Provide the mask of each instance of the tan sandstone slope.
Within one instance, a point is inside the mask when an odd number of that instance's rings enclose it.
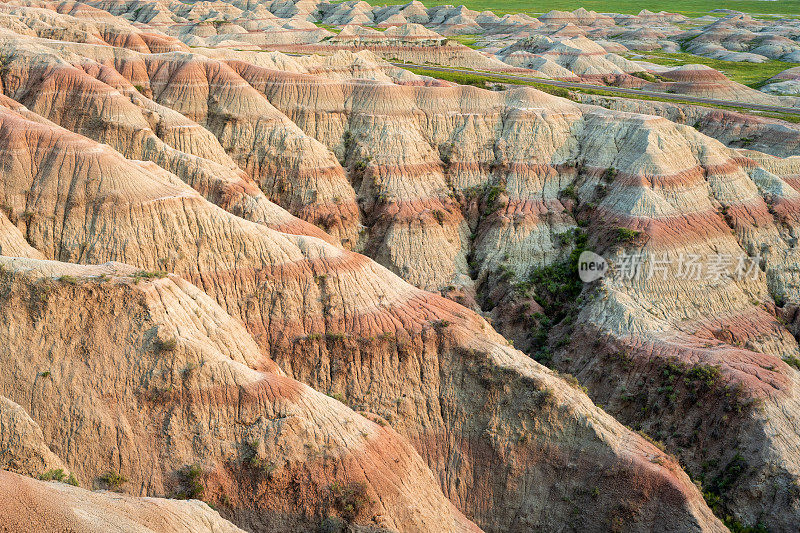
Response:
[[[0,388],[19,427],[40,427],[43,442],[22,445],[39,469],[58,460],[86,486],[108,470],[124,472],[132,495],[185,495],[199,468],[204,497],[240,528],[316,527],[330,512],[361,524],[400,530],[519,529],[714,531],[724,530],[675,458],[594,405],[570,376],[565,379],[508,344],[481,315],[452,301],[482,310],[525,351],[579,377],[593,397],[626,423],[660,437],[737,519],[750,526],[768,517],[776,531],[789,530],[798,517],[797,393],[798,372],[780,360],[798,355],[793,307],[800,286],[794,276],[798,161],[740,152],[666,119],[581,105],[526,88],[492,93],[471,87],[436,87],[375,67],[346,66],[352,54],[324,60],[187,48],[170,36],[114,18],[117,5],[30,2],[0,4],[1,87],[0,112],[0,254],[31,259],[4,259],[3,326],[15,343],[0,352],[13,369]],[[672,283],[607,279],[558,300],[536,281],[537,268],[568,264],[570,251],[587,245],[618,261],[624,251],[658,254],[717,253],[765,258],[754,279]],[[364,482],[369,506],[355,518],[338,508],[339,483]],[[236,13],[229,3],[197,4],[198,9]],[[111,261],[132,265],[86,266]]]
[[[363,487],[364,505],[349,518],[392,530],[462,531],[475,529],[442,494],[434,477],[411,446],[391,429],[361,417],[337,401],[286,377],[261,351],[244,329],[205,294],[177,276],[155,278],[121,263],[89,267],[49,261],[2,257],[2,336],[9,340],[0,350],[6,374],[0,385],[3,395],[26,405],[30,418],[17,404],[12,411],[17,422],[3,429],[4,440],[22,439],[28,445],[16,447],[6,467],[29,474],[44,474],[59,466],[60,457],[80,484],[94,486],[108,471],[127,478],[124,488],[135,495],[173,495],[203,499],[219,505],[224,514],[246,528],[289,531],[313,527],[328,516],[344,513],[335,490],[356,483]],[[62,487],[65,501],[84,499],[79,515],[93,513],[92,506],[115,506],[101,497]],[[40,491],[39,485],[16,482],[5,488],[13,498],[16,490]],[[146,512],[148,503],[127,498],[118,503]],[[3,508],[19,522],[26,517]]]
[[[59,483],[48,483],[0,470],[0,520],[5,530],[23,533],[72,531],[78,533],[101,531],[125,531],[136,532],[157,531],[167,533],[191,531],[199,533],[239,533],[243,531],[221,517],[207,505],[198,501],[181,501],[152,498],[136,498],[109,492],[93,492]]]

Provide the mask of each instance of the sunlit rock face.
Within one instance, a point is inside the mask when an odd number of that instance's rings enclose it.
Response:
[[[645,108],[608,109],[555,97],[525,86],[497,92],[432,80],[390,65],[387,55],[400,49],[483,68],[525,68],[444,40],[472,28],[496,32],[518,25],[609,28],[624,21],[583,10],[533,19],[410,4],[381,11],[363,3],[131,2],[52,3],[31,1],[0,5],[0,165],[0,338],[0,358],[8,370],[0,379],[0,467],[32,477],[58,469],[85,488],[51,485],[10,474],[0,499],[22,494],[76,531],[86,527],[79,517],[102,511],[143,527],[293,531],[346,522],[375,530],[420,531],[587,530],[725,531],[684,469],[718,491],[724,478],[724,509],[749,525],[769,515],[778,530],[789,529],[798,517],[797,370],[783,362],[797,356],[796,196],[800,162],[784,153],[738,150]],[[693,279],[610,275],[583,287],[551,276],[552,289],[540,286],[536,273],[555,273],[580,248],[593,249],[617,266],[633,253],[643,261],[721,256],[756,264],[748,275]],[[540,73],[628,74],[634,68],[571,28],[563,27]],[[256,50],[274,25],[283,45],[329,47],[330,56],[296,56]],[[108,471],[125,475],[124,497],[98,492]],[[680,69],[671,84],[717,83],[716,75]],[[330,25],[374,23],[386,31],[348,27],[336,35],[314,24],[319,19]],[[642,12],[638,21],[679,22],[669,15]],[[201,497],[220,512],[195,502],[175,502],[173,496]],[[664,450],[622,423],[666,441]],[[731,117],[714,134],[721,138],[737,128]],[[8,515],[24,521],[25,506],[15,506]]]

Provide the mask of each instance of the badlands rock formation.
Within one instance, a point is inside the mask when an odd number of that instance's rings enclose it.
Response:
[[[771,20],[760,20],[749,15],[741,13],[732,13],[700,29],[689,30],[684,36],[690,39],[688,49],[693,53],[719,59],[759,63],[771,59],[793,62],[800,60],[800,43],[798,43],[800,25],[797,20],[787,19],[777,21]]]
[[[78,532],[111,531],[145,531],[176,532],[193,531],[197,532],[240,533],[244,531],[223,519],[207,505],[196,500],[182,501],[153,498],[136,498],[108,492],[95,493],[60,483],[48,483],[0,470],[0,520],[6,530],[22,532],[32,531],[47,532],[73,531]]]
[[[340,403],[290,379],[266,357],[240,323],[227,315],[210,297],[177,276],[158,278],[124,265],[80,266],[58,262],[2,257],[3,311],[2,334],[8,341],[1,354],[7,374],[2,386],[3,395],[26,404],[41,430],[31,434],[24,431],[32,419],[3,428],[14,438],[33,440],[41,433],[47,449],[39,454],[44,462],[52,452],[63,459],[79,484],[93,486],[110,470],[126,478],[132,495],[181,495],[216,502],[230,518],[247,529],[292,530],[312,528],[329,513],[336,513],[338,502],[326,496],[338,482],[363,484],[364,509],[358,518],[385,529],[459,531],[476,529],[443,496],[434,477],[410,445],[390,429],[357,415]],[[65,488],[65,500],[88,499],[80,514],[94,514],[93,506],[114,506],[113,502]],[[17,491],[41,492],[41,486],[15,489],[16,482],[7,487],[8,499]],[[26,451],[43,442],[32,442],[26,447],[13,447],[24,459],[34,453]],[[125,500],[131,506],[147,513],[147,501]]]
[[[449,39],[418,24],[405,23],[399,26],[392,26],[382,31],[358,26],[348,25],[340,32],[321,42],[304,44],[299,43],[268,47],[272,49],[290,53],[314,53],[329,54],[339,50],[355,51],[360,50],[367,50],[387,60],[423,64],[449,65],[454,67],[508,72],[523,71],[492,57],[488,57],[455,41]]]
[[[722,109],[676,103],[641,100],[576,93],[574,97],[583,102],[604,107],[633,113],[662,116],[674,122],[690,126],[704,134],[714,138],[731,147],[738,148],[746,148],[781,157],[788,157],[800,153],[800,126],[780,119],[750,115]]]
[[[642,70],[637,64],[613,53],[609,53],[604,47],[582,36],[558,41],[542,36],[538,36],[522,40],[498,52],[498,56],[502,58],[509,64],[541,70],[556,78],[570,78],[570,72],[580,78],[600,80],[603,76],[625,74]],[[560,72],[546,66],[552,64],[562,68]]]
[[[477,12],[461,6],[439,5],[428,8],[416,0],[404,5],[373,6],[363,1],[275,0],[259,2],[247,0],[184,3],[149,0],[119,1],[88,0],[84,3],[67,2],[55,8],[65,14],[83,14],[122,33],[125,20],[145,29],[136,46],[173,47],[177,44],[150,30],[158,30],[193,48],[282,51],[294,54],[332,54],[338,51],[358,52],[366,49],[385,60],[508,72],[524,72],[531,75],[564,79],[584,79],[598,83],[640,87],[642,71],[660,72],[658,68],[629,61],[623,54],[650,51],[679,52],[685,48],[697,55],[726,60],[763,62],[769,59],[796,61],[800,33],[796,19],[758,19],[735,12],[721,18],[709,17],[694,19],[666,12],[654,13],[643,9],[638,15],[610,15],[579,9],[572,12],[552,11],[535,18],[525,14],[507,14],[501,17],[489,11]],[[776,94],[788,94],[789,86],[773,85]],[[470,48],[450,38],[467,35]]]
[[[57,450],[72,449],[67,459],[80,481],[88,482],[112,466],[126,469],[141,493],[168,493],[179,470],[209,454],[212,462],[202,468],[221,502],[230,502],[233,519],[249,527],[292,525],[322,514],[319,479],[335,480],[322,466],[304,467],[308,461],[325,461],[328,451],[335,456],[328,468],[351,480],[346,464],[403,465],[411,481],[422,484],[427,476],[412,466],[416,452],[390,445],[371,452],[370,438],[381,439],[388,430],[358,418],[331,434],[300,423],[273,429],[263,419],[284,418],[289,405],[271,395],[312,395],[299,411],[291,406],[292,418],[302,421],[302,411],[319,402],[315,420],[324,420],[325,409],[347,408],[279,376],[274,384],[250,368],[278,371],[261,350],[274,356],[294,374],[387,416],[419,447],[453,499],[483,520],[488,529],[503,529],[516,522],[533,525],[565,519],[571,506],[545,507],[547,486],[524,481],[529,476],[553,478],[571,453],[583,448],[580,472],[596,472],[592,480],[604,496],[586,501],[610,502],[618,497],[618,479],[631,478],[630,512],[646,523],[663,511],[675,517],[676,528],[715,523],[695,489],[670,459],[590,404],[584,395],[509,347],[484,322],[466,310],[409,287],[376,266],[313,238],[292,237],[234,217],[208,203],[176,178],[155,166],[124,159],[118,152],[48,124],[36,123],[10,111],[3,113],[7,160],[19,180],[6,183],[7,198],[22,198],[20,190],[34,191],[42,200],[33,216],[25,216],[27,237],[54,259],[95,263],[118,258],[152,270],[160,264],[195,281],[237,315],[259,340],[261,351],[239,325],[199,291],[178,279],[135,284],[138,270],[127,269],[127,282],[113,269],[11,260],[6,269],[11,272],[8,306],[26,305],[35,284],[45,284],[43,303],[34,298],[35,311],[5,314],[49,325],[47,329],[22,333],[18,324],[8,323],[5,336],[18,332],[6,350],[12,364],[42,369],[7,383],[2,392],[12,399],[41,380],[43,406],[60,405],[48,396],[49,382],[68,375],[75,384],[72,350],[89,358],[76,360],[89,375],[132,372],[131,364],[152,378],[134,377],[128,399],[108,405],[114,409],[137,406],[125,423],[128,447],[54,423],[66,416],[54,411],[44,428]],[[211,379],[223,396],[214,402],[214,426],[225,425],[224,399],[235,393],[238,420],[249,420],[237,435],[202,429],[210,414],[193,413],[193,433],[171,417],[168,448],[152,442],[142,450],[143,424],[172,401],[189,408],[189,397],[208,398],[204,386]],[[242,493],[250,486],[235,482],[247,474],[249,455],[259,453],[264,445],[263,460],[285,472],[285,482],[296,478],[295,467],[308,471],[298,489],[310,494],[309,509],[275,508],[292,503],[274,498],[288,489],[284,482],[268,478],[270,489],[254,502]],[[84,331],[92,323],[88,339],[69,337],[62,359],[39,359],[21,346],[39,345],[55,331]],[[156,323],[105,325],[100,316],[119,316],[123,311],[106,308],[139,301],[142,289],[146,313]],[[509,447],[508,432],[517,435],[509,452],[518,468],[497,470],[502,458],[467,443],[480,443],[491,427],[499,432],[495,446]],[[378,509],[373,520],[403,529],[404,520],[440,521],[425,529],[440,530],[447,515],[440,511],[393,518],[390,509]],[[60,185],[73,182],[85,168],[94,168],[98,181],[68,202],[49,203],[65,194]],[[43,166],[39,158],[16,154],[41,145],[40,158],[66,157],[56,169],[72,177],[68,181],[47,179],[53,166]],[[92,379],[74,396],[81,405],[91,405],[106,379]],[[153,350],[124,361],[97,358],[94,346],[106,357],[132,352],[121,341]],[[112,431],[121,413],[112,411],[105,417],[95,408],[92,425]],[[14,281],[17,270],[40,270],[59,281],[55,288],[37,276]],[[569,419],[560,454],[544,457],[534,450],[550,447]],[[97,206],[92,223],[80,226],[71,207]],[[674,509],[648,508],[646,503],[673,493]],[[537,411],[559,413],[563,409],[581,415],[558,416],[543,426]],[[580,482],[556,489],[571,500],[583,490]],[[98,316],[69,311],[67,300],[97,310]],[[457,381],[426,378],[437,367],[447,368],[445,376],[463,376]],[[318,436],[296,448],[288,447],[294,433]],[[505,488],[510,482],[531,487],[511,500]],[[95,298],[108,299],[108,304],[75,295],[75,290],[95,290]],[[385,459],[358,458],[363,453],[400,453]],[[464,436],[452,441],[444,436],[452,423]],[[253,397],[251,415],[242,411],[242,394]],[[609,508],[604,523],[612,523],[622,510]],[[335,451],[349,441],[358,446],[350,454]],[[386,502],[386,486],[367,494]],[[399,489],[400,494],[425,495],[419,488]],[[50,209],[62,210],[56,227]],[[405,512],[422,504],[398,503]],[[578,518],[577,524],[594,522],[597,516]],[[109,283],[110,295],[92,286]],[[230,386],[246,387],[242,392],[223,392]],[[297,299],[311,288],[317,297]],[[115,341],[106,348],[99,344],[101,337]],[[383,479],[384,475],[367,472],[366,479]],[[437,500],[429,494],[422,497],[428,506]],[[238,361],[241,378],[229,367]],[[192,433],[194,445],[180,443]],[[484,391],[496,390],[490,404]],[[270,389],[262,399],[260,382]],[[144,365],[142,355],[156,358]],[[65,413],[81,408],[67,404]],[[617,474],[603,478],[609,467]],[[489,478],[493,484],[476,491]],[[418,379],[407,374],[417,367]],[[124,242],[112,235],[129,235]],[[429,412],[430,401],[440,405]]]
[[[800,96],[800,67],[792,67],[781,72],[769,79],[766,85],[759,90],[770,94],[787,95],[796,95]]]
[[[788,97],[782,98],[766,94],[742,84],[731,81],[724,74],[706,65],[690,64],[674,68],[659,69],[661,75],[668,81],[655,83],[645,86],[648,89],[663,92],[670,92],[698,97],[775,106],[782,107],[792,107],[800,105],[800,99]]]
[[[284,530],[310,526],[329,515],[391,529],[441,531],[475,528],[453,505],[474,517],[486,530],[542,526],[567,520],[577,527],[607,527],[624,519],[639,529],[666,516],[673,530],[721,528],[695,488],[673,460],[591,404],[584,394],[512,348],[475,314],[439,297],[414,289],[367,259],[334,246],[286,215],[295,234],[278,231],[274,221],[236,217],[224,191],[281,214],[247,184],[268,190],[277,184],[265,181],[301,154],[316,174],[286,175],[286,184],[343,180],[345,174],[332,152],[287,119],[264,96],[263,68],[244,61],[221,61],[186,53],[150,54],[118,46],[95,46],[78,39],[47,40],[36,34],[8,34],[4,44],[15,59],[4,73],[2,121],[4,251],[33,259],[3,259],[4,347],[7,375],[1,393],[12,402],[25,403],[48,448],[83,485],[94,485],[109,469],[127,477],[128,490],[136,495],[204,495],[240,527]],[[286,377],[273,361],[298,378],[383,417],[371,422],[331,399]],[[59,21],[68,29],[71,17],[42,7],[17,6],[16,18]],[[362,485],[357,515],[341,500],[343,488]],[[83,267],[71,263],[97,264],[112,260],[135,266]],[[564,468],[580,474],[570,481],[557,479]],[[574,514],[575,499],[595,512]],[[84,97],[80,112],[67,103]],[[387,417],[405,438],[387,428]],[[177,273],[161,279],[158,269]],[[598,488],[585,494],[586,482]]]
[[[363,3],[223,2],[179,3],[18,0],[0,4],[0,165],[0,339],[4,373],[0,380],[0,467],[17,474],[75,482],[84,489],[2,474],[9,484],[0,498],[24,498],[8,512],[21,525],[39,507],[56,527],[89,528],[97,514],[138,527],[289,531],[353,527],[398,531],[620,530],[726,531],[697,487],[701,482],[715,512],[745,525],[789,532],[800,516],[798,390],[797,355],[796,203],[800,164],[796,158],[733,148],[665,118],[580,104],[525,87],[496,92],[437,82],[390,66],[375,52],[336,48],[338,41],[354,48],[388,38],[465,51],[500,68],[516,67],[438,37],[478,26],[497,37],[517,25],[524,43],[538,43],[546,27],[553,47],[568,52],[567,40],[578,43],[576,58],[550,63],[573,74],[583,56],[601,57],[627,75],[610,50],[581,35],[609,35],[616,25],[684,23],[681,17],[646,12],[620,19],[583,11],[542,17],[501,17],[448,6],[376,8]],[[610,277],[585,287],[576,282],[569,256],[587,246],[620,263],[626,251],[653,257],[721,253],[757,261],[751,276],[675,283]],[[277,24],[283,45],[328,47],[332,55],[298,57],[260,50]],[[346,28],[337,34],[313,24],[320,19],[336,24],[385,23],[386,30]],[[666,441],[665,447],[615,419]],[[125,497],[90,489],[121,489]],[[245,34],[253,50],[238,48]]]

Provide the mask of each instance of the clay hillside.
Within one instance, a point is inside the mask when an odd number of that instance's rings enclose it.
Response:
[[[771,25],[730,13],[705,22],[672,13],[603,14],[587,11],[497,15],[464,7],[270,0],[176,2],[167,0],[9,0],[0,3],[0,482],[0,531],[297,532],[493,532],[520,531],[659,532],[796,531],[800,518],[800,251],[800,127],[775,113],[755,116],[742,110],[499,82],[471,84],[404,63],[606,84],[704,97],[718,96],[792,111],[794,97],[741,84],[702,64],[644,67],[624,43],[668,43],[690,36],[694,54],[747,54],[785,63],[769,85],[795,87],[798,25],[790,19]],[[644,265],[718,261],[716,275],[644,274],[623,269],[633,256]],[[603,278],[580,281],[578,256],[590,249],[612,266]],[[732,35],[746,33],[747,49],[732,51]],[[457,40],[473,34],[480,47]]]

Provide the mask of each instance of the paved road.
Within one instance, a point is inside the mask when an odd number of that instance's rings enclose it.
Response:
[[[512,75],[482,71],[474,71],[470,70],[409,63],[391,63],[402,68],[419,68],[434,71],[465,74],[489,76],[495,78],[500,78],[567,88],[576,88],[602,90],[608,92],[621,93],[636,96],[647,96],[667,100],[676,100],[688,102],[743,108],[755,110],[800,115],[800,107],[784,107],[706,98],[670,93],[665,93],[581,83]]]

